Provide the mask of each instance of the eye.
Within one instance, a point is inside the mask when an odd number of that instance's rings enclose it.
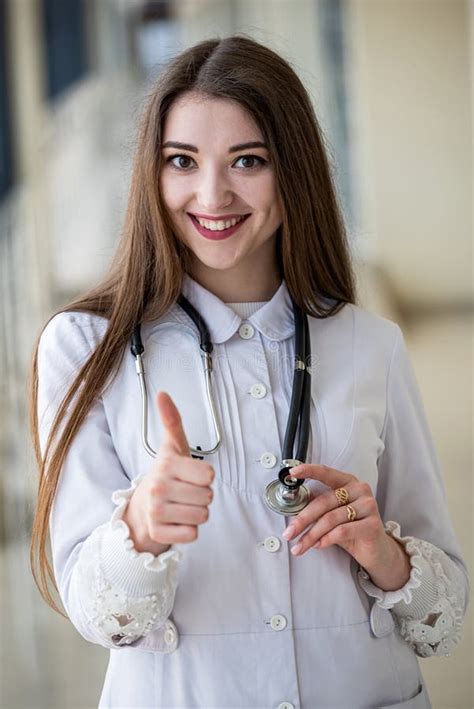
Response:
[[[252,155],[248,154],[250,155],[245,155],[238,158],[236,162],[239,162],[240,160],[247,161],[257,161],[257,165],[249,165],[243,166],[247,169],[253,170],[260,166],[266,164],[264,163],[268,162],[259,156],[255,155]]]
[[[182,161],[194,161],[190,156],[182,154],[176,155],[170,155],[166,160],[167,165],[169,163],[172,167],[178,170],[185,171],[189,168],[186,164],[182,165]],[[178,165],[173,162],[174,160],[178,160]]]
[[[177,154],[169,156],[166,160],[166,164],[170,164],[171,167],[179,171],[188,171],[191,166],[188,161],[194,162],[193,158],[184,154]],[[235,161],[234,165],[241,161],[245,161],[243,167],[244,171],[254,170],[268,162],[260,156],[248,154],[250,155],[244,155],[240,157]]]

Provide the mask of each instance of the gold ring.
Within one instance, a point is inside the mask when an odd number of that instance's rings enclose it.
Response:
[[[350,505],[346,505],[348,521],[354,521],[356,518],[356,512],[354,508]]]
[[[335,490],[335,494],[338,501],[339,505],[343,505],[347,504],[348,501],[349,503],[349,496],[347,490],[343,487],[342,487]]]

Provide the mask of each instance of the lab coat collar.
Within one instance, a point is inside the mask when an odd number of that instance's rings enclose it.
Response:
[[[183,294],[198,311],[204,319],[208,327],[212,343],[223,343],[232,337],[240,326],[242,319],[231,307],[201,285],[187,274],[185,273],[182,290]],[[270,340],[281,341],[291,336],[294,331],[294,319],[291,298],[284,278],[278,289],[270,300],[247,319],[254,327]]]

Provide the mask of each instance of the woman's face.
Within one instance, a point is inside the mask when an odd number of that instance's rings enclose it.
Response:
[[[253,119],[236,101],[204,97],[198,93],[188,92],[175,100],[165,120],[162,145],[160,177],[160,191],[178,237],[186,243],[194,255],[193,274],[206,280],[225,271],[234,278],[258,268],[261,276],[275,264],[275,246],[276,232],[282,221],[273,167],[269,161],[269,152],[263,144],[263,136]],[[234,230],[226,221],[246,217]],[[196,223],[196,216],[203,221],[203,227]],[[249,142],[259,144],[245,147]]]

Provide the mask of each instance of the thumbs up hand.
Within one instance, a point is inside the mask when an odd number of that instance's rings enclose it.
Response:
[[[128,524],[132,540],[137,551],[148,551],[156,555],[168,550],[171,544],[192,542],[198,537],[198,525],[207,521],[209,516],[209,506],[213,498],[213,491],[211,487],[215,474],[213,467],[204,461],[192,458],[179,411],[170,396],[164,392],[159,392],[157,396],[157,405],[163,426],[164,434],[150,473],[143,478],[132,495],[123,516],[123,520]]]

